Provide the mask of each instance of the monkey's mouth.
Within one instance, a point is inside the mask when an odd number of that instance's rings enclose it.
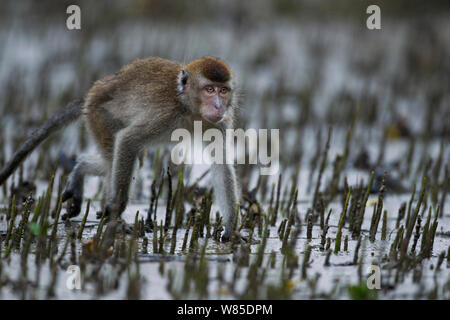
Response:
[[[203,119],[213,124],[218,123],[222,121],[225,115],[225,112],[208,112],[204,114],[203,115]]]
[[[222,114],[215,114],[211,115],[206,115],[203,117],[206,121],[211,123],[214,124],[220,123],[224,119],[224,115]]]

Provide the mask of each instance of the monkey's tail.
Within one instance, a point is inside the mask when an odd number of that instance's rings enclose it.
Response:
[[[82,99],[78,99],[71,102],[63,108],[61,109],[49,119],[40,127],[33,132],[31,134],[28,138],[14,154],[12,158],[0,172],[0,185],[2,185],[27,156],[29,154],[52,133],[74,121],[81,115],[84,102]]]

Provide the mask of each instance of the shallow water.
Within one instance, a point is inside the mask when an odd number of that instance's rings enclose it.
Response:
[[[94,79],[114,72],[122,65],[140,57],[158,55],[182,61],[207,54],[221,57],[230,62],[242,88],[241,118],[248,120],[247,127],[280,128],[280,147],[286,159],[281,159],[280,170],[284,177],[282,191],[295,169],[290,159],[296,150],[302,151],[298,188],[299,194],[298,208],[303,229],[295,248],[299,265],[295,270],[288,289],[291,299],[327,298],[350,299],[347,287],[367,280],[367,268],[375,259],[382,269],[382,289],[378,291],[378,298],[397,299],[427,298],[437,286],[437,298],[449,299],[450,266],[444,261],[440,270],[436,270],[439,253],[448,250],[450,243],[450,200],[447,195],[444,215],[440,218],[431,259],[422,261],[423,274],[421,283],[414,283],[411,271],[402,282],[392,286],[396,272],[384,258],[396,234],[395,223],[401,202],[409,201],[413,183],[417,183],[416,202],[421,173],[414,173],[424,153],[435,161],[439,154],[440,142],[444,140],[443,164],[449,164],[448,138],[434,134],[427,145],[419,136],[423,133],[429,102],[421,81],[408,83],[409,75],[404,63],[413,29],[409,23],[386,19],[385,27],[390,32],[368,33],[356,25],[342,20],[323,23],[280,21],[272,26],[262,26],[239,30],[230,25],[180,25],[141,20],[116,26],[115,32],[94,32],[91,39],[51,25],[43,25],[31,32],[27,24],[17,21],[8,29],[0,29],[0,42],[5,44],[1,51],[0,92],[2,157],[9,159],[14,148],[14,136],[24,135],[42,121],[44,113],[52,113],[64,100],[63,94],[68,92],[71,99],[83,95]],[[358,265],[351,265],[357,241],[352,238],[345,225],[342,236],[349,235],[348,251],[331,254],[329,267],[324,266],[326,252],[319,249],[321,228],[315,223],[311,242],[306,239],[306,213],[311,204],[317,173],[317,168],[310,187],[309,182],[311,160],[317,148],[317,130],[322,129],[321,153],[324,147],[332,104],[344,90],[356,100],[365,95],[377,97],[377,120],[370,125],[360,119],[356,124],[349,157],[340,180],[345,176],[349,185],[355,186],[362,180],[367,183],[370,170],[354,169],[354,160],[361,149],[367,149],[371,164],[377,160],[384,128],[397,115],[405,117],[416,141],[411,174],[399,180],[407,190],[400,194],[387,191],[384,200],[384,208],[387,212],[387,240],[381,240],[381,220],[374,244],[367,239],[373,207],[367,207],[362,227],[366,239],[361,246],[362,278],[358,276]],[[48,164],[53,164],[61,151],[66,155],[97,152],[92,141],[80,134],[81,122],[67,128],[46,149],[37,149],[24,164],[24,179],[31,179],[36,173],[36,195],[42,195],[48,186]],[[185,229],[178,229],[175,259],[164,262],[164,276],[160,272],[162,265],[157,258],[140,257],[141,299],[174,299],[167,288],[169,270],[174,270],[175,286],[180,287],[185,274],[186,252],[181,252]],[[210,239],[206,251],[208,262],[208,299],[232,299],[241,297],[247,284],[248,267],[243,266],[233,294],[220,282],[218,273],[223,274],[225,282],[230,281],[236,268],[230,244],[219,243]],[[122,217],[127,223],[133,224],[137,210],[144,219],[149,206],[150,186],[154,178],[153,163],[146,158],[143,169],[136,171],[129,205]],[[127,276],[122,274],[117,290],[99,294],[94,284],[88,283],[83,291],[68,290],[65,283],[69,275],[64,268],[60,268],[55,289],[55,297],[59,299],[114,299],[127,297]],[[275,268],[268,267],[263,288],[271,284],[279,285],[282,271],[286,271],[277,230],[283,216],[281,211],[276,227],[271,227],[264,256],[263,267],[269,265],[271,252],[275,252]],[[382,166],[393,178],[402,170],[409,147],[407,138],[387,139]],[[322,191],[332,178],[332,162],[343,149],[350,118],[340,122],[334,123],[327,164],[322,179]],[[340,194],[329,206],[332,210],[328,235],[333,250],[342,205]],[[3,272],[13,279],[21,279],[20,254],[14,250],[8,259],[2,260]],[[92,201],[82,243],[91,240],[98,224],[95,212],[101,210],[99,198]],[[305,125],[298,122],[306,107],[296,98],[300,93],[309,90],[315,76],[320,83],[311,89],[311,108],[314,112]],[[27,294],[27,298],[44,299],[51,275],[47,261],[42,267],[38,289]],[[94,198],[99,189],[100,178],[87,178],[85,185],[85,198]],[[306,280],[301,281],[300,274],[306,244],[313,246]],[[0,299],[18,299],[21,295],[8,284],[0,289]],[[108,263],[100,269],[103,276],[113,281],[116,272]],[[33,281],[37,273],[33,255],[29,255],[28,277]],[[446,57],[450,44],[444,33],[436,35]],[[444,113],[435,118],[434,127],[438,131],[448,125]],[[439,30],[449,30],[450,20],[436,18],[434,27]],[[191,183],[204,172],[205,166],[195,166],[188,179]],[[157,220],[165,220],[165,197],[159,200]],[[64,223],[58,229],[60,251],[66,240]],[[403,92],[396,94],[392,78],[405,82]],[[250,186],[255,186],[258,176],[256,167],[247,178]],[[370,65],[377,55],[382,55],[381,66],[370,71]],[[445,84],[430,81],[430,86],[446,92]],[[8,199],[0,192],[0,208],[8,207]],[[255,259],[259,244],[252,244],[250,258]],[[278,174],[268,178],[268,188],[278,180]],[[153,233],[146,233],[151,253]],[[355,63],[369,69],[366,73],[354,67]],[[442,102],[444,112],[448,108],[448,96]],[[258,298],[266,298],[266,290],[260,290]],[[349,114],[339,110],[336,115],[345,118]],[[15,95],[11,102],[5,99],[12,91]],[[367,110],[364,102],[360,110],[363,117]],[[371,194],[368,204],[377,198],[377,194]],[[63,266],[68,266],[70,258],[64,257]],[[1,220],[0,230],[6,230],[6,224]],[[278,98],[265,99],[267,92]],[[400,171],[392,164],[400,160]],[[420,74],[420,80],[427,82],[429,78]],[[71,222],[76,225],[81,219],[81,215]],[[18,85],[15,92],[7,83]],[[182,297],[196,298],[195,292]],[[214,204],[211,213],[221,210]],[[170,231],[165,248],[170,247]],[[322,54],[312,52],[315,45]],[[155,150],[148,152],[154,161]],[[77,251],[81,253],[81,244],[77,242]],[[209,186],[207,179],[199,185]],[[42,97],[34,100],[39,93]],[[265,210],[268,206],[266,195]]]

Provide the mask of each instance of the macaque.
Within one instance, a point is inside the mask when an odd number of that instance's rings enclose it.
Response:
[[[74,103],[49,120],[45,129],[31,137],[27,147],[23,147],[17,151],[10,163],[0,172],[0,185],[4,182],[23,158],[54,130],[74,120],[82,113],[86,124],[96,143],[99,151],[97,155],[80,157],[69,177],[67,185],[62,194],[62,201],[73,199],[67,217],[75,217],[80,213],[83,196],[83,182],[86,175],[103,176],[106,180],[104,184],[107,188],[105,214],[110,218],[118,218],[126,208],[130,183],[137,156],[149,145],[169,143],[172,131],[178,128],[184,128],[192,132],[194,121],[200,120],[204,129],[215,128],[223,131],[233,126],[234,108],[236,104],[236,99],[233,75],[226,63],[217,58],[207,56],[184,65],[176,62],[154,57],[136,61],[124,67],[117,73],[96,82],[88,92],[83,102]],[[238,201],[236,179],[233,166],[229,164],[212,164],[212,171],[215,194],[222,197],[221,210],[224,216],[225,228],[222,238],[223,241],[229,240]]]

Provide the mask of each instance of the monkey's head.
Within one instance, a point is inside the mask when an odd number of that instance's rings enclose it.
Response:
[[[180,72],[178,79],[178,91],[194,115],[214,124],[224,121],[232,117],[233,88],[233,81],[232,72],[225,62],[217,58],[207,56],[191,62]]]

